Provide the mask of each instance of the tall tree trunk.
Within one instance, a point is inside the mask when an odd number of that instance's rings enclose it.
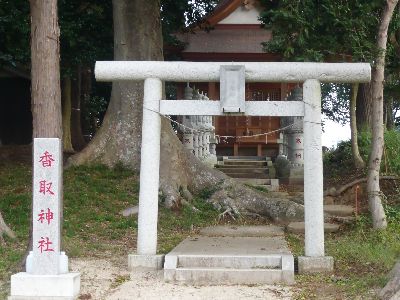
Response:
[[[351,137],[352,151],[354,166],[355,164],[356,169],[361,169],[365,167],[365,163],[361,156],[359,152],[358,141],[357,129],[356,122],[356,101],[357,97],[358,87],[359,84],[353,84],[352,87],[352,95],[350,101],[350,119]]]
[[[81,78],[82,80],[81,71],[81,67],[79,66],[76,73],[77,77],[72,80],[71,108],[71,139],[73,148],[77,151],[82,150],[86,144],[83,135],[82,131],[81,114]]]
[[[163,117],[162,121],[160,171],[160,188],[165,197],[165,203],[167,207],[176,207],[181,205],[183,198],[190,199],[191,192],[197,192],[205,188],[229,190],[225,197],[215,197],[212,201],[215,206],[235,212],[262,214],[279,221],[298,220],[303,218],[303,207],[291,201],[279,199],[266,199],[266,195],[252,190],[231,180],[224,174],[214,169],[208,168],[189,152],[185,150],[173,130],[170,122]],[[102,125],[94,138],[84,150],[70,158],[68,163],[74,165],[92,162],[100,162],[112,166],[120,162],[132,169],[139,171],[140,162],[141,128],[143,103],[143,82],[113,82],[111,99]],[[114,34],[114,60],[163,60],[160,15],[160,3],[156,0],[113,0]]]
[[[140,163],[141,123],[142,114],[143,82],[114,82],[112,88],[111,99],[101,127],[89,145],[77,155],[71,158],[71,162],[77,164],[90,161],[99,161],[111,166],[119,162],[138,171]],[[114,33],[114,60],[163,60],[162,45],[162,40],[158,1],[141,1],[113,0]]]
[[[56,137],[62,139],[62,130],[61,126],[62,122],[59,59],[59,30],[57,12],[57,0],[30,0],[31,18],[31,81],[33,128],[33,137]]]
[[[356,104],[356,120],[357,128],[358,132],[367,131],[371,131],[372,121],[372,100],[371,87],[371,83],[361,83],[358,90]]]
[[[367,187],[368,199],[373,221],[373,227],[377,229],[382,229],[387,227],[386,217],[382,203],[379,181],[379,175],[384,143],[383,104],[383,92],[384,72],[386,51],[388,28],[395,8],[399,0],[386,0],[384,8],[382,12],[381,19],[378,29],[377,44],[378,52],[372,72],[372,87],[373,109],[372,138],[372,144],[367,181]]]
[[[74,150],[72,145],[71,136],[71,94],[72,92],[71,79],[69,76],[63,79],[62,100],[62,116],[63,138],[63,148],[64,152],[74,153]]]
[[[86,108],[87,105],[91,95],[92,83],[92,71],[90,67],[84,67],[82,71],[81,72],[81,95],[80,99],[81,105],[81,117],[83,136],[85,140],[85,143],[89,142],[91,138],[90,136],[92,132],[90,131],[91,125],[90,127],[91,121],[87,121],[88,112]]]
[[[388,130],[392,130],[395,126],[394,122],[393,105],[393,97],[387,97],[387,99],[385,99],[385,121],[386,129]]]

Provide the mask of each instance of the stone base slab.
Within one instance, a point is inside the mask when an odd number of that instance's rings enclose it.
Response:
[[[74,300],[78,297],[80,289],[80,273],[69,273],[57,275],[33,275],[25,272],[21,272],[11,276],[11,294],[8,299],[13,300]]]
[[[129,254],[128,257],[128,271],[132,271],[139,268],[143,268],[147,269],[158,270],[163,269],[164,259],[165,255],[149,255],[133,254]]]
[[[334,268],[334,261],[333,257],[329,256],[315,257],[300,256],[299,258],[298,256],[298,270],[299,274],[321,273],[329,273],[333,272]]]

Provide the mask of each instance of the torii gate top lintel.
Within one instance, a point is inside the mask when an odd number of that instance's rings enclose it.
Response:
[[[303,82],[309,79],[315,79],[321,82],[344,83],[358,83],[369,82],[371,78],[371,67],[369,63],[324,63],[302,62],[194,62],[172,61],[97,61],[95,68],[95,76],[98,81],[144,80],[147,78],[158,78],[163,81],[182,82],[220,82],[220,67],[231,65],[243,65],[245,68],[245,78],[246,82]]]

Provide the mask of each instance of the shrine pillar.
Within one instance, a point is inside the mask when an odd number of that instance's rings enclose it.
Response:
[[[299,258],[299,272],[302,273],[311,270],[333,271],[333,257],[325,257],[324,244],[324,222],[323,199],[323,174],[322,151],[321,134],[322,136],[321,115],[321,89],[319,80],[305,80],[303,87],[304,111],[304,203],[305,225],[305,256]]]
[[[160,106],[160,101],[162,97],[162,81],[157,78],[146,78],[144,84],[143,118],[142,129],[141,158],[138,223],[137,250],[137,254],[130,254],[128,258],[128,268],[132,270],[138,267],[142,267],[156,269],[161,269],[163,264],[163,255],[156,255],[157,245],[158,198],[159,182],[160,150],[161,127]]]

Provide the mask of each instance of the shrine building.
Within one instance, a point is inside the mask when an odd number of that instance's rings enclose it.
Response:
[[[264,52],[262,43],[271,40],[273,32],[262,27],[259,15],[262,9],[256,0],[221,0],[212,13],[204,18],[202,25],[188,32],[175,35],[185,46],[174,54],[184,61],[194,61],[198,62],[207,61],[227,62],[274,62],[281,61],[280,55]],[[302,151],[294,151],[296,142],[302,141],[302,124],[293,126],[284,131],[278,129],[287,126],[294,118],[264,117],[226,116],[214,117],[213,124],[218,142],[216,142],[216,156],[255,156],[276,158],[279,154],[287,156],[291,161],[302,163],[303,155]],[[287,83],[245,83],[245,95],[246,101],[265,101],[302,100],[302,91],[298,85]],[[177,85],[176,99],[186,99],[188,86],[196,93],[197,91],[211,100],[219,100],[219,83],[214,82],[190,83]],[[205,25],[211,30],[203,30]],[[271,132],[270,134],[262,135]]]

